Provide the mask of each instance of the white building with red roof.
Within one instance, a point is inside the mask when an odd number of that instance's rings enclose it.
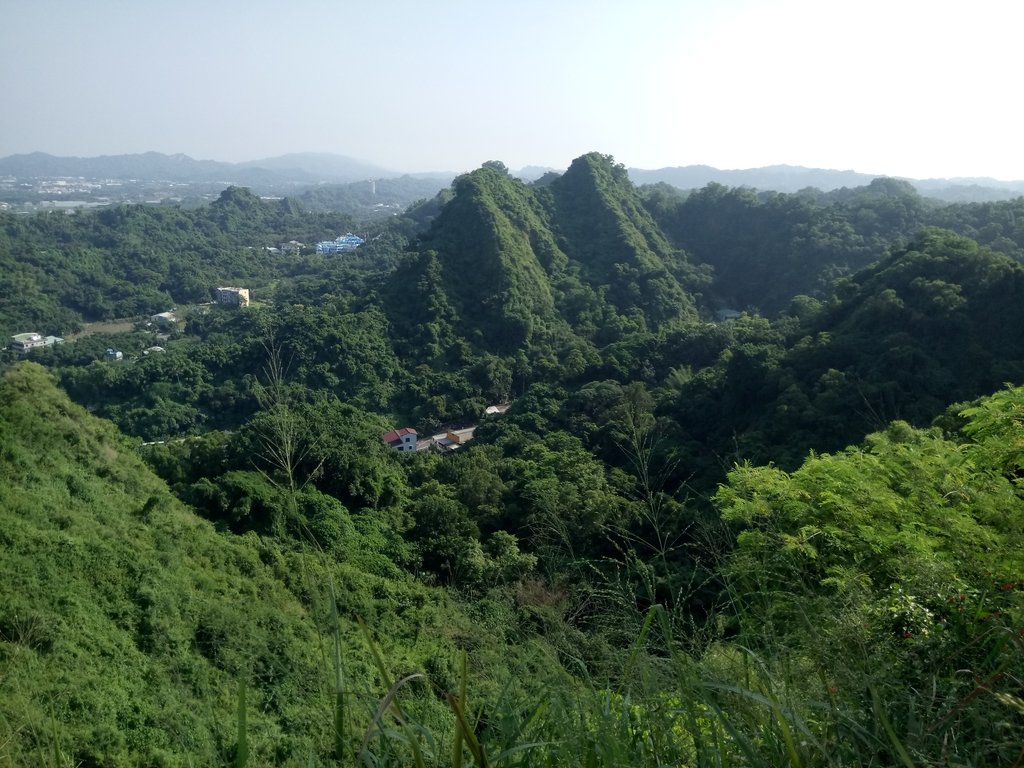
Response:
[[[403,427],[386,433],[382,437],[383,441],[395,450],[403,452],[411,452],[416,450],[417,442],[417,433],[415,429],[407,427]]]

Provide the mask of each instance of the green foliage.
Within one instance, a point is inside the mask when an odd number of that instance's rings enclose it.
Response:
[[[168,764],[422,764],[753,765],[1010,764],[1019,758],[1021,689],[1023,392],[1014,388],[957,407],[923,430],[953,400],[974,399],[1024,375],[1021,266],[1002,254],[1018,255],[1013,205],[940,210],[892,179],[830,194],[764,195],[712,186],[687,197],[661,188],[636,191],[612,158],[591,153],[545,184],[522,185],[497,161],[456,180],[450,191],[374,228],[365,247],[347,257],[277,256],[265,248],[290,238],[313,242],[352,222],[233,189],[199,210],[119,208],[64,217],[0,218],[0,261],[7,265],[0,326],[62,331],[85,319],[166,309],[170,302],[207,302],[211,285],[250,285],[259,304],[240,311],[191,305],[155,355],[152,331],[92,336],[39,354],[74,399],[133,435],[161,442],[138,447],[69,402],[37,365],[6,367],[0,395],[0,764]],[[380,439],[387,430],[410,423],[427,433],[478,423],[473,442],[450,454],[395,454]],[[773,321],[750,312],[711,324],[697,321],[725,305],[788,312]],[[977,233],[993,250],[944,230],[917,229],[938,218]],[[486,404],[512,400],[505,415],[482,418]],[[127,353],[118,364],[99,361],[107,345]],[[138,449],[166,485],[130,454]]]
[[[683,289],[698,287],[702,282],[697,273],[688,266],[682,254],[672,248],[642,205],[635,188],[630,184],[624,166],[614,164],[610,157],[592,153],[575,160],[564,174],[545,188],[550,194],[554,226],[560,247],[579,268],[584,279],[623,315],[628,317],[636,311],[653,330],[671,322],[695,317],[694,299]]]
[[[245,189],[231,187],[209,206],[194,210],[160,206],[127,205],[95,211],[80,211],[72,215],[40,214],[24,219],[0,212],[0,269],[2,294],[9,299],[0,308],[0,333],[4,337],[29,330],[65,336],[85,321],[142,316],[164,311],[176,303],[209,302],[217,285],[243,284],[259,293],[280,273],[318,263],[274,254],[265,249],[294,238],[311,244],[333,232],[352,230],[352,219],[338,214],[308,214],[297,210],[286,200],[266,203]]]
[[[865,684],[872,690],[871,706],[860,714],[864,729],[880,724],[914,760],[929,763],[952,741],[959,743],[958,753],[971,764],[996,763],[1016,758],[1002,718],[1005,697],[1019,695],[1023,675],[1018,634],[1024,614],[1018,580],[1024,569],[1024,507],[1014,479],[1014,460],[1002,467],[987,438],[1014,422],[1024,398],[1024,390],[1006,391],[965,412],[965,434],[979,436],[980,442],[957,445],[931,432],[916,431],[899,422],[868,438],[864,447],[835,455],[812,456],[792,475],[770,467],[737,466],[715,498],[725,518],[741,526],[736,549],[726,570],[740,643],[807,665],[812,675],[832,681],[833,697],[845,707],[867,706],[862,697]]]
[[[500,353],[514,352],[545,332],[545,327],[556,323],[555,307],[544,264],[557,256],[541,212],[527,187],[494,168],[485,167],[454,181],[455,196],[444,208],[425,237],[425,244],[438,252],[442,277],[459,324],[480,336],[469,336],[472,343]]]
[[[1021,266],[948,231],[927,230],[914,242],[839,286],[840,294],[807,314],[803,324],[791,318],[774,323],[742,317],[720,327],[668,338],[675,359],[690,366],[690,374],[665,380],[660,408],[674,423],[672,434],[681,464],[704,463],[698,476],[714,470],[706,463],[708,446],[727,462],[745,459],[793,468],[811,450],[837,450],[898,418],[919,426],[929,424],[950,402],[979,396],[1024,375],[1024,347],[1014,329],[1023,321],[1020,298],[1023,286]]]
[[[502,637],[515,626],[470,617],[462,605],[403,576],[390,559],[402,546],[379,518],[349,514],[339,502],[312,489],[303,490],[292,508],[286,494],[255,472],[227,472],[211,484],[226,504],[224,513],[240,520],[274,512],[274,504],[294,512],[292,534],[309,544],[219,533],[185,509],[133,454],[130,446],[114,429],[67,401],[40,367],[25,363],[6,372],[0,383],[0,681],[0,764],[224,764],[238,757],[238,686],[246,689],[244,724],[249,765],[296,764],[330,760],[336,733],[330,717],[335,694],[325,632],[331,611],[325,611],[327,584],[336,583],[338,627],[354,703],[343,725],[346,740],[357,743],[366,724],[355,719],[376,706],[372,667],[353,620],[360,615],[372,624],[394,664],[438,668],[471,638],[486,674],[501,676],[509,652]],[[494,551],[496,568],[513,579],[520,564],[507,540]],[[429,695],[415,700],[412,710],[433,722],[445,706]],[[199,440],[192,448],[170,446],[194,461],[218,449]],[[183,483],[197,467],[186,462],[178,471]]]
[[[471,362],[457,340],[463,338],[471,351],[507,357],[525,351],[541,375],[579,376],[596,358],[591,343],[606,343],[630,333],[663,326],[695,317],[693,300],[682,287],[699,288],[705,279],[666,241],[641,205],[624,172],[607,158],[595,155],[579,159],[567,174],[546,187],[529,187],[507,175],[500,166],[486,166],[453,182],[454,195],[422,238],[417,255],[408,257],[386,286],[384,297],[399,349],[418,362],[459,366]]]
[[[252,716],[251,753],[262,761],[307,753],[318,738],[316,729],[287,733],[286,722],[295,719],[311,722],[323,699],[317,682],[316,631],[294,599],[261,563],[258,543],[227,540],[183,510],[110,427],[91,419],[61,396],[40,369],[25,364],[7,373],[1,384],[0,430],[5,448],[0,466],[0,510],[3,516],[3,607],[0,622],[0,655],[4,659],[0,719],[4,726],[3,753],[12,764],[35,763],[34,755],[54,749],[56,761],[103,765],[184,764],[185,756],[208,763],[221,762],[232,739],[233,697],[220,694],[235,690],[240,676],[259,680]],[[55,728],[61,743],[48,743]]]

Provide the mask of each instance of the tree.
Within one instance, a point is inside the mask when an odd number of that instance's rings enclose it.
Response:
[[[483,163],[481,167],[493,169],[504,175],[508,175],[509,172],[507,166],[503,162],[496,160],[491,160]]]
[[[483,559],[480,555],[479,532],[465,507],[450,495],[449,490],[435,481],[430,481],[418,489],[410,511],[415,522],[409,532],[411,539],[419,549],[422,567],[446,583],[455,585],[476,584],[482,576]]]
[[[257,383],[256,395],[262,409],[246,426],[245,432],[250,436],[254,452],[251,460],[256,469],[272,484],[286,491],[289,502],[289,514],[297,518],[297,494],[314,476],[323,464],[317,439],[300,410],[294,406],[286,383],[287,365],[282,361],[280,348],[271,336],[265,345],[268,358],[264,371],[266,383]],[[282,533],[285,520],[274,518],[272,528],[277,533]],[[313,459],[314,467],[300,473],[303,465]]]

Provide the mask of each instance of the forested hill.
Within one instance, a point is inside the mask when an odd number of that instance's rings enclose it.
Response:
[[[492,163],[454,181],[454,195],[419,241],[419,251],[392,279],[386,301],[399,337],[422,335],[423,317],[436,327],[434,337],[464,338],[473,348],[504,354],[541,349],[553,357],[575,349],[578,355],[593,355],[594,347],[622,338],[626,333],[653,330],[696,319],[696,304],[692,291],[707,279],[660,232],[622,168],[606,156],[592,154],[577,159],[565,174],[550,185],[533,188],[510,176],[500,163]]]
[[[1024,202],[941,207],[891,179],[829,194],[780,195],[711,186],[687,196],[661,186],[636,189],[609,156],[585,154],[562,175],[523,184],[496,161],[455,180],[451,190],[400,215],[365,223],[364,243],[348,254],[316,254],[309,244],[347,232],[354,221],[230,188],[204,209],[127,207],[28,217],[0,214],[0,331],[79,332],[64,343],[0,356],[0,765],[443,765],[667,765],[1014,765],[1024,741],[1024,519],[1021,500],[1024,357]],[[248,287],[252,302],[213,304],[216,286]],[[405,428],[416,429],[417,451],[396,451],[387,441]]]
[[[0,213],[0,332],[6,338],[15,333],[33,331],[63,336],[78,330],[83,322],[148,315],[168,310],[174,304],[210,301],[214,286],[242,284],[258,290],[271,283],[296,260],[268,250],[292,239],[310,244],[352,229],[355,222],[347,215],[301,213],[291,200],[263,201],[246,189],[230,187],[214,203],[199,210],[133,205],[73,214],[22,216]]]
[[[629,168],[630,178],[638,185],[666,183],[682,190],[695,190],[713,184],[790,193],[797,193],[812,189],[829,191],[841,188],[852,188],[867,185],[875,176],[863,173],[783,165],[746,169],[725,170],[703,165],[650,170]],[[921,193],[946,202],[989,202],[1019,197],[1024,191],[1024,181],[1001,181],[991,178],[939,178],[923,180],[905,180]]]
[[[686,261],[685,255],[672,247],[643,207],[623,168],[607,156],[591,153],[575,160],[565,174],[545,188],[551,192],[553,220],[563,248],[572,262],[578,266],[584,280],[601,292],[623,316],[640,313],[651,331],[676,321],[696,318],[695,302],[691,292],[699,283],[696,272]]]
[[[798,303],[788,327],[778,323],[773,332],[745,320],[734,323],[735,342],[724,348],[717,361],[683,380],[663,404],[663,412],[695,459],[705,447],[734,445],[733,456],[795,467],[810,450],[837,450],[897,418],[926,425],[949,404],[993,391],[1006,382],[1024,381],[1024,268],[1018,262],[945,230],[929,230],[877,264],[837,284],[836,296],[822,305],[809,299]]]
[[[454,198],[447,203],[422,240],[422,249],[436,253],[440,270],[439,301],[448,300],[454,313],[454,334],[472,339],[480,348],[506,354],[522,348],[544,332],[557,333],[557,328],[545,328],[557,324],[554,295],[543,262],[551,265],[556,250],[543,216],[529,189],[500,170],[485,167],[454,181]],[[403,280],[394,284],[393,291],[400,293],[408,287]],[[402,299],[396,295],[393,302],[400,303]]]
[[[686,250],[694,262],[708,264],[715,270],[711,293],[724,307],[754,308],[770,316],[785,309],[796,294],[828,295],[832,281],[881,259],[891,247],[906,244],[924,226],[938,226],[954,230],[1019,260],[1024,259],[1024,231],[1020,222],[1024,209],[1024,198],[996,203],[948,205],[924,198],[907,183],[892,179],[876,179],[866,186],[823,193],[812,191],[796,194],[760,193],[748,188],[728,188],[714,183],[687,196],[664,185],[642,188],[644,199],[659,225],[675,245]]]
[[[336,499],[308,488],[290,500],[289,536],[239,536],[219,530],[184,506],[138,457],[134,447],[110,425],[69,401],[42,367],[24,362],[0,377],[0,731],[0,765],[240,765],[242,748],[254,765],[348,764],[392,679],[377,678],[369,638],[390,663],[405,669],[430,669],[438,686],[452,685],[457,650],[470,640],[476,650],[472,668],[501,687],[522,652],[505,639],[516,632],[515,621],[477,610],[447,591],[428,587],[396,566],[410,553],[382,514],[352,514]],[[253,505],[268,510],[281,498],[275,486],[254,473],[245,480],[262,495]],[[420,717],[438,722],[448,708],[429,693],[417,710]],[[532,647],[542,655],[552,652],[539,637]],[[530,662],[537,671],[548,667],[543,658]],[[356,620],[371,627],[365,635]]]

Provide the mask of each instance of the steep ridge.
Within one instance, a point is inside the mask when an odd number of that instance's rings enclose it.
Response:
[[[528,187],[494,168],[486,166],[456,180],[454,197],[442,211],[424,241],[425,248],[438,252],[443,282],[461,327],[473,329],[470,340],[482,348],[499,353],[513,352],[559,323],[545,265],[549,267],[560,257]]]
[[[473,349],[503,356],[527,349],[563,350],[568,345],[584,351],[618,340],[631,332],[654,330],[697,317],[694,300],[688,290],[700,290],[704,277],[672,247],[642,205],[639,196],[622,169],[605,156],[594,154],[577,159],[566,174],[548,185],[532,187],[508,175],[498,164],[489,164],[454,181],[454,194],[419,243],[418,253],[401,266],[383,293],[399,343],[437,350],[446,336],[465,339]]]
[[[610,157],[591,152],[575,160],[564,174],[549,185],[552,220],[560,248],[580,267],[583,279],[596,289],[606,292],[607,299],[623,314],[642,312],[654,328],[679,320],[693,319],[697,316],[693,300],[678,279],[692,279],[695,275],[679,254],[675,252],[644,207],[624,168],[614,164]]]
[[[225,537],[185,509],[129,448],[114,428],[69,402],[40,367],[23,363],[7,372],[0,383],[0,662],[0,719],[12,740],[0,745],[0,762],[9,757],[12,765],[64,760],[85,765],[159,764],[170,755],[185,753],[205,764],[221,763],[233,741],[233,691],[250,675],[261,677],[260,691],[253,691],[255,727],[278,740],[282,754],[305,751],[318,735],[313,713],[330,706],[317,677],[319,644],[313,620],[261,559],[270,553],[258,543]],[[283,717],[308,719],[304,733],[287,733]]]

